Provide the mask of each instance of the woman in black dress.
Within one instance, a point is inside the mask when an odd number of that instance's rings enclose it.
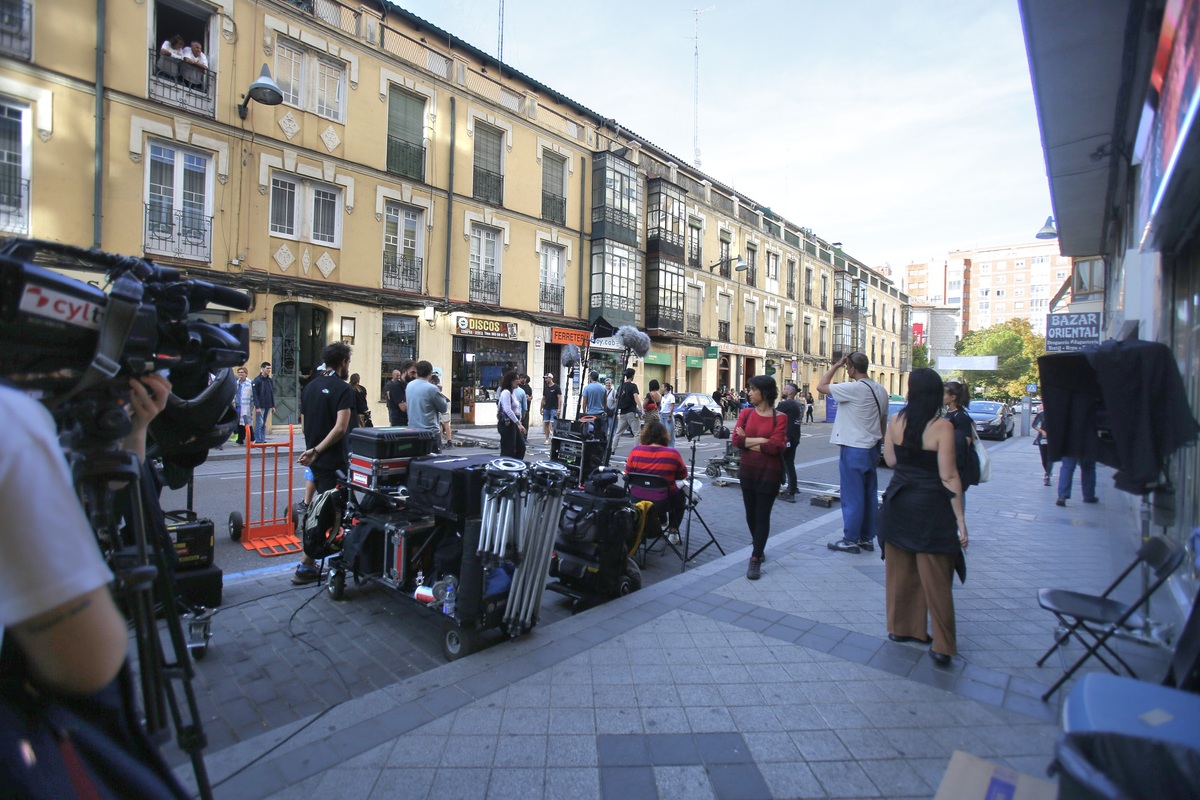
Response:
[[[521,407],[513,393],[513,389],[516,384],[518,376],[515,371],[510,370],[504,373],[499,384],[500,389],[497,407],[497,424],[500,437],[500,456],[524,460],[526,449],[526,429],[521,421]]]
[[[958,381],[946,381],[944,387],[944,402],[947,409],[945,417],[953,426],[956,431],[962,433],[962,439],[956,438],[956,461],[962,486],[962,500],[965,513],[965,494],[973,480],[977,482],[978,476],[971,477],[977,463],[973,452],[977,433],[974,422],[966,411],[969,404],[969,398],[965,384]]]
[[[891,418],[884,441],[884,461],[895,471],[883,499],[878,526],[882,554],[885,560],[885,588],[887,625],[891,641],[930,643],[926,619],[932,622],[932,659],[940,666],[946,666],[957,652],[952,579],[969,539],[961,499],[962,488],[956,464],[954,429],[950,422],[939,418],[944,390],[942,379],[933,369],[923,368],[911,372],[907,405]]]

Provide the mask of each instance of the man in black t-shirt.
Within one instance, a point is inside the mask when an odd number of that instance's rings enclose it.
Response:
[[[639,438],[641,409],[638,385],[633,381],[635,369],[630,368],[625,370],[623,382],[617,391],[617,412],[619,419],[613,441],[613,448],[615,449],[623,433],[627,430],[635,440]]]
[[[555,419],[558,415],[562,390],[556,383],[552,373],[547,373],[544,377],[545,385],[540,406],[542,416],[545,440],[550,441]]]
[[[788,383],[783,388],[782,392],[784,400],[777,405],[776,412],[787,415],[787,447],[783,454],[784,471],[787,484],[779,498],[786,502],[795,502],[795,495],[797,487],[797,477],[795,463],[797,447],[800,440],[801,428],[802,407],[796,399],[799,390],[794,384]]]
[[[300,406],[306,449],[300,456],[298,464],[311,469],[316,493],[320,494],[335,487],[337,470],[347,471],[348,461],[346,434],[353,428],[351,421],[356,403],[356,393],[347,381],[351,353],[349,347],[340,341],[327,346],[323,352],[324,370],[310,381],[302,393]],[[293,583],[302,584],[319,580],[320,572],[310,557],[304,555],[292,579]]]
[[[409,422],[406,395],[406,387],[408,382],[416,378],[416,370],[415,361],[411,359],[405,359],[400,365],[398,370],[393,371],[393,379],[385,387],[385,394],[389,415],[389,425],[394,426],[407,426]]]

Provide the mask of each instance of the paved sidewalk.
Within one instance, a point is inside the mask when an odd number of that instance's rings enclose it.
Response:
[[[207,756],[218,798],[262,797],[601,798],[933,797],[954,749],[961,749],[1040,777],[1051,759],[1061,693],[1044,705],[1038,697],[1062,670],[1057,655],[1041,670],[1033,662],[1053,640],[1053,617],[1037,608],[1035,590],[1046,585],[1100,591],[1132,556],[1138,541],[1133,500],[1111,489],[1110,471],[1101,469],[1099,505],[1054,506],[1054,489],[1043,487],[1037,453],[1023,438],[992,448],[992,480],[967,494],[971,540],[967,583],[955,586],[960,655],[949,669],[935,668],[923,647],[889,642],[884,622],[883,569],[878,552],[852,555],[829,551],[824,543],[841,535],[839,509],[771,537],[760,582],[744,579],[747,548],[457,662],[446,664]],[[1162,675],[1165,653],[1122,643],[1122,652],[1150,680]]]

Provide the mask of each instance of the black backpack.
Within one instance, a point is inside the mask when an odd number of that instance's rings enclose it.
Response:
[[[338,551],[341,544],[339,537],[346,505],[346,489],[335,488],[315,496],[304,515],[298,522],[304,553],[312,559],[322,559]]]

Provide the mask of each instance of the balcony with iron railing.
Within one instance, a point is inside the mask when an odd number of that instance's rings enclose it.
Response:
[[[717,324],[718,339],[723,342],[731,343],[731,326],[729,320],[719,320]]]
[[[795,299],[796,295],[796,285],[794,279],[789,278],[787,282],[787,288],[786,290],[788,299]]]
[[[503,204],[503,193],[504,179],[502,174],[493,172],[475,165],[473,175],[473,198],[482,202],[498,206]]]
[[[552,222],[561,225],[565,224],[566,220],[566,197],[552,192],[542,191],[542,205],[541,218],[546,221]]]
[[[803,353],[807,354],[811,354],[812,350],[811,345],[811,336],[806,336],[803,340]]]
[[[382,288],[418,294],[423,294],[423,259],[418,256],[384,251],[383,255],[382,272]]]
[[[744,335],[743,344],[747,346],[756,346],[756,332],[755,327],[751,325],[744,326]]]
[[[0,54],[27,61],[31,58],[32,50],[32,4],[27,2],[14,2],[14,0],[0,0]]]
[[[785,339],[784,348],[789,354],[794,353],[795,339],[795,335],[793,330],[789,328],[785,330]]]
[[[471,268],[469,276],[469,298],[470,302],[482,303],[492,305],[500,305],[500,274],[483,269]]]
[[[822,293],[820,307],[823,309],[828,309],[828,293]]]
[[[813,302],[813,292],[811,288],[806,288],[804,294],[804,304],[811,306]]]
[[[0,231],[8,233],[16,233],[25,234],[29,232],[29,180],[6,176],[1,176],[0,181]]]
[[[701,328],[701,314],[688,313],[685,320],[687,333],[699,336]]]
[[[755,266],[749,266],[745,273],[745,281],[747,286],[753,287],[757,287],[758,284],[757,277],[758,272],[756,264]]]
[[[387,138],[386,169],[388,173],[407,177],[420,181],[424,181],[424,168],[426,149],[422,144],[410,142],[390,134]]]
[[[560,315],[564,314],[565,304],[565,288],[558,284],[548,284],[542,283],[539,288],[539,311],[547,313],[552,313]]]
[[[306,12],[313,15],[324,22],[346,33],[358,37],[361,33],[361,13],[357,10],[334,0],[284,0],[289,4]]]
[[[217,83],[216,70],[203,68],[161,53],[156,49],[150,49],[149,54],[149,79],[148,93],[149,99],[174,107],[190,111],[210,118],[215,116],[215,98]]]
[[[694,241],[689,243],[687,248],[686,265],[695,268],[699,268],[703,266],[702,261],[703,254],[701,245]]]
[[[195,211],[175,210],[168,206],[157,203],[147,203],[145,207],[145,235],[144,248],[147,254],[166,255],[184,259],[208,262],[211,258],[211,244],[212,218]]]

